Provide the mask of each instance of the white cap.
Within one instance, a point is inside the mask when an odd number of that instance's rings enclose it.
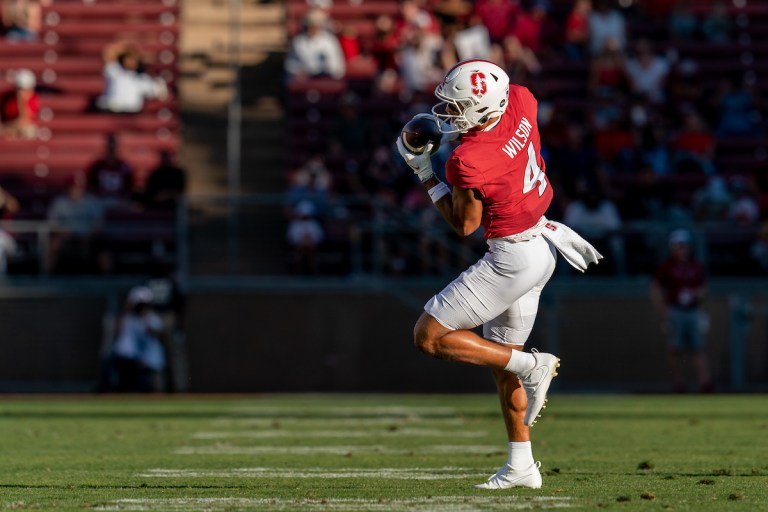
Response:
[[[145,286],[138,286],[131,289],[128,295],[127,302],[130,304],[134,305],[142,303],[147,304],[153,303],[154,295],[151,289]]]
[[[34,89],[36,82],[35,76],[33,72],[28,69],[19,69],[15,71],[14,83],[17,87],[23,89]]]
[[[669,246],[681,244],[690,245],[691,241],[691,235],[687,230],[683,229],[677,229],[670,234],[669,239]]]

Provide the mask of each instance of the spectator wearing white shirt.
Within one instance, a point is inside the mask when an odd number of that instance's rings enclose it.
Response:
[[[315,9],[309,12],[305,20],[306,30],[294,37],[286,60],[286,70],[289,76],[294,79],[328,76],[335,79],[343,78],[346,68],[343,52],[336,36],[327,29],[327,16],[323,11]]]
[[[597,0],[595,7],[589,15],[589,24],[590,50],[592,55],[597,55],[603,50],[606,41],[610,39],[614,39],[618,45],[618,49],[621,51],[625,50],[626,44],[626,32],[625,21],[623,15],[615,9],[611,8],[612,4],[611,0]]]
[[[122,391],[163,391],[162,375],[166,365],[165,350],[160,339],[164,326],[163,320],[153,309],[154,295],[151,289],[145,286],[138,286],[131,289],[126,300],[124,311],[117,323],[114,342],[111,348],[106,376],[107,382],[103,383],[105,390]]]
[[[159,77],[152,77],[144,71],[138,49],[129,43],[118,42],[107,46],[103,51],[104,65],[103,74],[105,81],[104,92],[96,99],[96,106],[101,110],[119,113],[137,113],[142,111],[145,99],[165,99],[168,93],[167,86],[164,80]]]
[[[670,70],[669,64],[665,58],[654,54],[648,41],[642,40],[637,43],[637,55],[627,63],[627,74],[629,78],[631,87],[633,92],[641,96],[654,103],[659,103],[663,101],[665,96],[664,91],[666,80]]]

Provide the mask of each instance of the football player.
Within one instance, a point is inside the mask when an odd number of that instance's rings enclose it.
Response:
[[[495,64],[482,60],[467,60],[459,63],[449,70],[434,92],[440,102],[433,107],[431,116],[448,138],[459,138],[460,144],[452,153],[446,165],[446,177],[452,188],[434,176],[429,158],[431,145],[418,155],[409,151],[399,136],[396,143],[400,154],[418,177],[445,220],[459,235],[466,236],[483,226],[489,249],[484,256],[428,302],[414,329],[415,345],[433,357],[489,367],[495,378],[509,442],[507,462],[485,482],[474,486],[483,489],[501,489],[513,487],[541,488],[540,463],[533,461],[529,430],[545,405],[547,391],[559,365],[559,358],[549,353],[524,352],[523,347],[533,327],[541,291],[554,272],[557,248],[569,262],[582,271],[601,257],[592,246],[567,227],[543,217],[554,195],[540,153],[540,138],[537,123],[537,101],[526,87],[510,85],[508,75]],[[483,337],[476,335],[470,329],[483,324]]]

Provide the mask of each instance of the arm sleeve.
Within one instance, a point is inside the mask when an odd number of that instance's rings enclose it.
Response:
[[[481,187],[482,181],[479,177],[480,171],[456,155],[452,155],[449,159],[446,165],[446,177],[448,182],[454,186],[466,189],[476,189],[482,193]]]

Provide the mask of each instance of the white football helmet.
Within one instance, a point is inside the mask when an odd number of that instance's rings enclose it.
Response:
[[[432,108],[432,113],[447,124],[441,124],[441,132],[446,133],[464,133],[472,128],[483,124],[491,118],[502,115],[507,107],[509,90],[509,78],[505,71],[494,63],[485,60],[473,59],[458,63],[447,72],[442,82],[435,88],[435,96],[441,101]]]

